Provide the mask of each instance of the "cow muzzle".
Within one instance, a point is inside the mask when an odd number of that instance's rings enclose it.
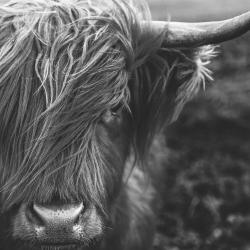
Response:
[[[94,239],[101,235],[102,231],[102,223],[94,207],[85,208],[83,203],[65,204],[56,205],[38,204],[34,203],[30,205],[26,204],[21,205],[14,219],[13,228],[13,237],[20,240],[27,241],[43,246],[44,245],[48,246],[83,245],[87,245]]]

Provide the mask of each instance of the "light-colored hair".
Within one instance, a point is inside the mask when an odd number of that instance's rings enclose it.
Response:
[[[1,17],[0,22],[0,140],[1,144],[0,159],[2,191],[5,195],[5,206],[9,207],[15,203],[39,199],[46,202],[57,192],[62,200],[86,200],[102,207],[106,196],[104,179],[109,177],[112,171],[103,154],[96,133],[96,129],[99,119],[106,110],[122,105],[131,113],[133,134],[131,141],[135,153],[140,161],[144,159],[151,141],[156,131],[168,121],[175,119],[186,101],[196,93],[208,72],[202,59],[208,60],[209,51],[205,49],[179,50],[160,49],[164,34],[152,37],[149,29],[146,33],[139,24],[141,19],[150,19],[149,12],[145,4],[131,3],[121,0],[90,0],[86,1],[76,0],[20,0],[11,2],[5,7],[0,8]],[[114,154],[115,161],[119,161],[119,155],[110,147],[110,154]],[[56,186],[58,190],[51,188]]]

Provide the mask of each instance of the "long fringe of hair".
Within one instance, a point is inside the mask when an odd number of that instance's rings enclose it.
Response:
[[[104,203],[103,199],[106,195],[104,177],[111,171],[106,163],[96,137],[96,128],[100,118],[105,111],[121,105],[127,108],[131,113],[133,124],[133,148],[138,160],[144,159],[153,136],[166,122],[175,119],[185,102],[198,91],[200,84],[209,73],[205,66],[211,51],[205,49],[189,50],[168,50],[160,47],[165,34],[153,37],[140,27],[140,20],[151,20],[146,4],[119,0],[20,0],[11,2],[0,8],[0,138],[1,145],[0,154],[1,180],[6,209],[15,202],[36,200],[36,196],[45,202],[53,197],[55,190],[49,187],[58,187],[58,196],[63,200],[85,200],[93,202],[102,208]],[[46,191],[39,188],[48,185]]]

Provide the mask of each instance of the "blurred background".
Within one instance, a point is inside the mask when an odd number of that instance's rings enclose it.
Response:
[[[165,174],[161,178],[160,192],[163,199],[159,206],[159,217],[157,223],[157,236],[155,240],[155,250],[250,250],[250,32],[241,38],[222,44],[217,50],[218,54],[216,59],[211,63],[210,68],[214,72],[213,76],[215,80],[207,83],[206,92],[202,91],[197,97],[186,106],[178,121],[170,126],[159,136],[154,145],[151,157],[151,164],[159,165],[164,168]],[[223,20],[250,10],[250,0],[148,0],[154,20],[192,21]],[[7,0],[0,0],[1,4]]]
[[[154,145],[151,164],[160,165],[164,168],[165,174],[162,178],[160,189],[163,200],[160,208],[157,226],[158,231],[155,243],[155,250],[250,250],[250,33],[238,39],[224,43],[216,49],[218,53],[217,58],[211,63],[210,67],[213,71],[214,82],[207,82],[206,91],[202,91],[198,96],[185,107],[178,121],[171,125],[159,136]],[[170,19],[176,21],[199,21],[220,20],[234,16],[250,10],[250,0],[235,1],[231,0],[148,0],[154,20],[165,20]]]
[[[247,10],[249,10],[250,6],[250,0],[240,0],[236,1],[232,0],[208,0],[210,1],[204,0],[147,0],[150,6],[154,19],[166,19],[166,17],[170,16],[172,20],[177,21],[204,21],[213,19],[215,20],[219,20],[224,18],[228,18],[234,15],[240,14]]]

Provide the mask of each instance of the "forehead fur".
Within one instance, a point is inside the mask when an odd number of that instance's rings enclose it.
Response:
[[[85,200],[102,207],[107,194],[105,179],[113,180],[117,175],[115,168],[120,159],[116,148],[112,148],[111,141],[100,143],[96,130],[101,115],[107,110],[118,105],[129,106],[132,116],[131,142],[136,158],[140,160],[146,158],[149,146],[155,133],[166,123],[176,118],[185,103],[197,92],[209,73],[206,66],[214,51],[208,48],[188,49],[176,49],[160,48],[166,34],[152,35],[149,27],[142,32],[139,19],[150,19],[147,9],[140,1],[135,0],[134,5],[125,0],[18,0],[0,8],[0,172],[0,189],[6,209],[16,203],[33,201],[48,202],[56,195],[67,202]],[[107,159],[112,157],[114,164],[107,164]]]
[[[41,186],[48,182],[50,177],[64,168],[63,176],[58,177],[59,181],[67,184],[71,183],[72,190],[67,186],[67,194],[58,194],[67,200],[67,195],[75,199],[82,199],[78,190],[84,189],[86,193],[92,196],[83,198],[98,201],[100,196],[105,196],[102,178],[105,167],[95,136],[95,127],[103,112],[119,104],[127,105],[129,99],[128,82],[130,71],[134,67],[136,36],[141,32],[134,11],[131,6],[122,1],[75,1],[69,0],[52,1],[43,0],[27,1],[19,0],[1,8],[0,31],[0,120],[0,163],[3,187],[2,191],[8,193],[6,201],[14,197],[18,200],[28,200],[36,197]],[[51,185],[60,186],[54,177]],[[27,189],[32,190],[29,197],[25,197]],[[45,200],[54,194],[48,192]]]

